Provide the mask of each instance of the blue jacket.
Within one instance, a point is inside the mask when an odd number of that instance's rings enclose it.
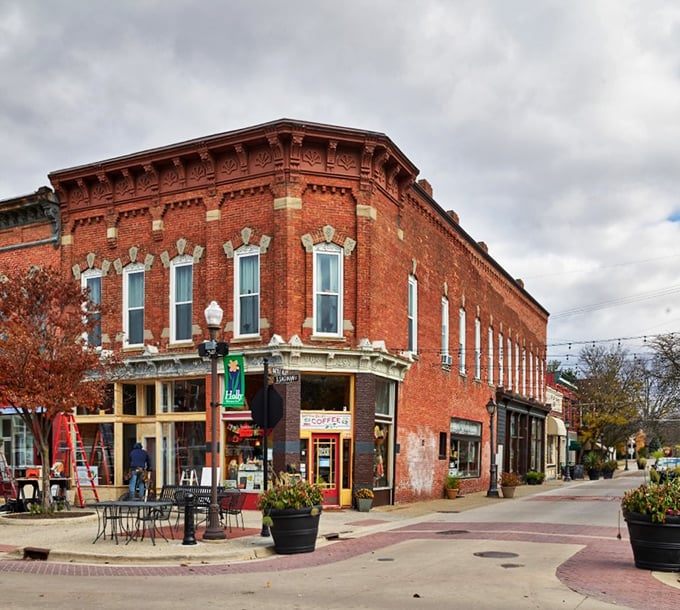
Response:
[[[130,466],[132,469],[139,468],[147,469],[151,469],[151,465],[149,456],[147,452],[143,449],[141,443],[136,443],[133,449],[130,454]]]

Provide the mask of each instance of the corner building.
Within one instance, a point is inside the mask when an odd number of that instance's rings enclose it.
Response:
[[[89,340],[125,356],[125,368],[112,387],[111,400],[89,415],[84,409],[76,416],[85,445],[91,448],[103,495],[122,492],[129,450],[140,439],[152,456],[156,486],[199,478],[210,463],[209,441],[218,434],[220,478],[251,492],[251,507],[262,484],[263,432],[251,419],[250,404],[264,384],[264,365],[289,372],[293,381],[273,386],[283,399],[283,417],[269,434],[271,467],[276,473],[292,466],[310,480],[322,483],[327,504],[350,506],[354,488],[373,487],[378,505],[442,497],[446,474],[459,474],[465,492],[488,488],[490,465],[490,420],[485,406],[491,397],[497,404],[497,468],[522,472],[543,469],[546,415],[544,379],[547,312],[459,224],[456,213],[443,211],[410,161],[385,134],[286,119],[50,173],[49,177],[60,205],[61,268],[107,307],[99,332]],[[198,356],[197,348],[208,336],[203,310],[214,299],[225,311],[218,339],[229,343],[229,353],[244,356],[246,404],[242,408],[220,409],[220,430],[210,430],[210,365]],[[224,374],[219,366],[218,397],[224,392]]]

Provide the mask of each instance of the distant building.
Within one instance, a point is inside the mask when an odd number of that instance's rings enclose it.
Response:
[[[489,255],[486,244],[474,240],[461,228],[457,214],[443,210],[411,161],[382,133],[284,119],[50,173],[49,177],[60,209],[33,237],[15,228],[0,232],[1,246],[36,243],[21,250],[21,261],[44,263],[54,257],[65,273],[113,310],[90,340],[105,350],[122,351],[127,365],[112,385],[111,402],[77,416],[81,433],[99,471],[100,495],[117,495],[123,488],[129,450],[141,438],[152,457],[156,487],[201,476],[210,459],[210,369],[196,349],[208,336],[202,310],[215,299],[225,312],[219,339],[229,343],[230,357],[243,356],[246,405],[221,411],[219,466],[222,480],[231,480],[255,496],[262,482],[263,436],[248,410],[263,384],[264,359],[289,381],[273,386],[282,397],[283,416],[268,440],[275,472],[291,467],[324,486],[327,504],[351,506],[353,487],[373,486],[378,504],[442,497],[447,473],[461,475],[463,491],[483,490],[489,486],[490,457],[488,400],[498,404],[498,470],[544,470],[547,413],[544,380],[548,312]],[[59,250],[47,252],[37,242],[59,229]],[[19,250],[5,248],[0,258],[16,257]],[[220,366],[219,397],[224,391],[224,373]]]

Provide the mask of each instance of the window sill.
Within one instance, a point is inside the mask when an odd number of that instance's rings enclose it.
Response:
[[[313,341],[328,342],[347,342],[346,338],[342,335],[312,335],[309,339]]]
[[[230,344],[245,343],[256,341],[262,341],[262,336],[258,334],[252,335],[233,337],[229,342]]]

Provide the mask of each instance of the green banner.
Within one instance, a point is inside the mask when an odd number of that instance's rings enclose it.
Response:
[[[245,380],[243,355],[228,355],[223,358],[224,369],[225,389],[222,404],[223,408],[235,408],[242,407],[245,403]]]

